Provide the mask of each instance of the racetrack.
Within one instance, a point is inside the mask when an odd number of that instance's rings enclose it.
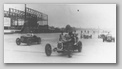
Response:
[[[79,39],[82,41],[83,47],[82,51],[83,52],[79,53],[76,51],[73,53],[71,58],[68,58],[68,56],[64,54],[62,54],[55,52],[52,53],[50,57],[46,56],[45,51],[45,45],[48,43],[50,43],[53,48],[57,46],[58,39],[59,37],[59,33],[42,33],[40,34],[35,34],[38,36],[42,38],[42,40],[41,44],[37,45],[39,44],[33,44],[29,46],[28,46],[25,44],[24,43],[18,46],[17,44],[16,46],[16,41],[15,43],[16,38],[20,37],[23,34],[4,34],[4,63],[116,63],[116,42],[103,42],[102,39],[98,39],[97,36],[99,35],[95,34],[94,34],[92,39]]]

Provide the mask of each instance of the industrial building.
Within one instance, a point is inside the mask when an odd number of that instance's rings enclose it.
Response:
[[[8,31],[25,33],[32,32],[36,33],[43,32],[47,32],[48,30],[48,15],[43,13],[27,7],[25,7],[25,11],[18,10],[13,8],[9,8],[9,11],[4,11],[4,33]]]

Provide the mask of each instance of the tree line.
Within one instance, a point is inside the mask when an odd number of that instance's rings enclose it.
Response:
[[[52,26],[49,26],[49,30],[51,30],[55,32],[62,32],[60,31],[66,32],[76,30],[78,28],[72,27],[68,24],[69,25],[65,25],[67,26],[61,28]]]

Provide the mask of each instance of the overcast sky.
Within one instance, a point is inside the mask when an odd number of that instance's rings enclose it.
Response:
[[[70,26],[85,28],[98,28],[98,27],[102,29],[116,29],[116,4],[26,4],[26,6],[33,9],[44,13],[48,15],[48,18],[49,22],[48,22],[50,26],[60,27],[64,27],[68,24],[72,25]],[[23,4],[4,4],[4,10],[8,10],[8,8],[14,8],[19,10],[23,10],[24,12],[24,9],[25,5]]]

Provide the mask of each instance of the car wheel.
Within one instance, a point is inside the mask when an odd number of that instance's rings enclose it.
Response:
[[[71,56],[71,52],[72,48],[71,48],[73,44],[71,43],[68,44],[67,52],[69,59]]]
[[[105,41],[103,38],[103,43]]]
[[[16,40],[16,44],[19,45],[21,44],[21,42],[20,38],[17,38]]]
[[[81,52],[82,48],[82,42],[80,40],[78,43],[78,52]]]
[[[45,48],[45,52],[47,56],[50,56],[52,52],[52,49],[50,44],[46,44]]]
[[[113,39],[113,42],[115,42],[115,39]]]

